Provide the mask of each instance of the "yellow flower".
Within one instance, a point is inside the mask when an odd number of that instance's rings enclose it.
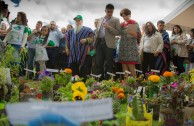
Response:
[[[83,82],[77,82],[73,84],[72,87],[71,87],[74,92],[77,91],[79,91],[85,95],[87,94],[87,88]]]
[[[72,100],[75,100],[73,101],[78,100],[84,100],[85,99],[85,95],[79,91],[75,91],[73,94],[73,96]]]
[[[72,72],[72,70],[68,68],[65,68],[65,72],[68,74],[71,74]]]
[[[165,77],[172,77],[173,75],[173,73],[168,71],[165,71],[163,75]]]
[[[125,97],[124,93],[119,93],[118,96],[119,100],[120,99],[126,98]]]
[[[160,77],[157,75],[152,75],[148,77],[148,80],[154,82],[159,82],[160,81]]]

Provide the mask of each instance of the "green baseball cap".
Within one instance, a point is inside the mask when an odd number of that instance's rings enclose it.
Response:
[[[81,15],[77,15],[74,19],[75,21],[77,19],[82,20],[83,19]]]

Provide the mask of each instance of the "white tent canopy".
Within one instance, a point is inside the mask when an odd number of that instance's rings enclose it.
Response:
[[[163,19],[166,23],[166,29],[172,31],[172,27],[175,25],[180,25],[184,32],[188,33],[191,28],[194,28],[194,0],[187,0],[184,2],[172,12]]]

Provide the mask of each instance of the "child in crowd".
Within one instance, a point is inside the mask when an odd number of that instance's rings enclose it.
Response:
[[[39,63],[40,67],[40,71],[41,73],[46,69],[46,65],[45,62],[49,60],[48,57],[47,52],[45,48],[46,47],[54,46],[55,45],[53,41],[49,40],[48,39],[48,38],[50,31],[49,27],[45,26],[43,26],[40,33],[39,39],[35,40],[34,42],[36,45],[35,60],[36,61]]]

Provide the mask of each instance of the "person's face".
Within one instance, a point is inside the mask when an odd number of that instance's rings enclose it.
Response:
[[[66,29],[62,28],[61,31],[64,35],[66,33]]]
[[[111,17],[112,17],[114,9],[107,9],[105,10],[106,14],[106,17],[110,18]]]
[[[147,23],[147,27],[149,32],[152,32],[153,30],[153,28],[151,24],[149,23]]]
[[[69,25],[67,26],[67,30],[71,29],[72,27],[73,26]]]
[[[9,13],[9,11],[8,10],[4,10],[3,13],[3,17],[7,17]]]
[[[176,27],[173,28],[175,33],[177,34],[180,33],[180,28]]]
[[[191,38],[194,38],[194,36],[193,32],[189,31],[191,32],[189,33]]]
[[[75,19],[76,26],[78,26],[82,25],[82,20],[79,19]]]
[[[142,26],[142,30],[144,33],[146,25],[144,23]]]
[[[36,24],[36,29],[39,30],[41,29],[42,25],[39,23]]]
[[[45,27],[41,29],[41,35],[45,36],[48,35],[48,28]]]
[[[160,23],[156,26],[158,27],[158,31],[160,31],[164,30],[164,26],[166,26],[162,23]]]
[[[128,21],[130,20],[130,15],[128,15],[122,14],[123,19],[127,22]]]
[[[95,28],[97,28],[98,22],[99,21],[95,21],[94,24]]]
[[[21,22],[21,15],[19,13],[16,18],[16,22]]]
[[[51,22],[50,25],[50,29],[53,30],[56,28],[56,23],[55,22]]]

